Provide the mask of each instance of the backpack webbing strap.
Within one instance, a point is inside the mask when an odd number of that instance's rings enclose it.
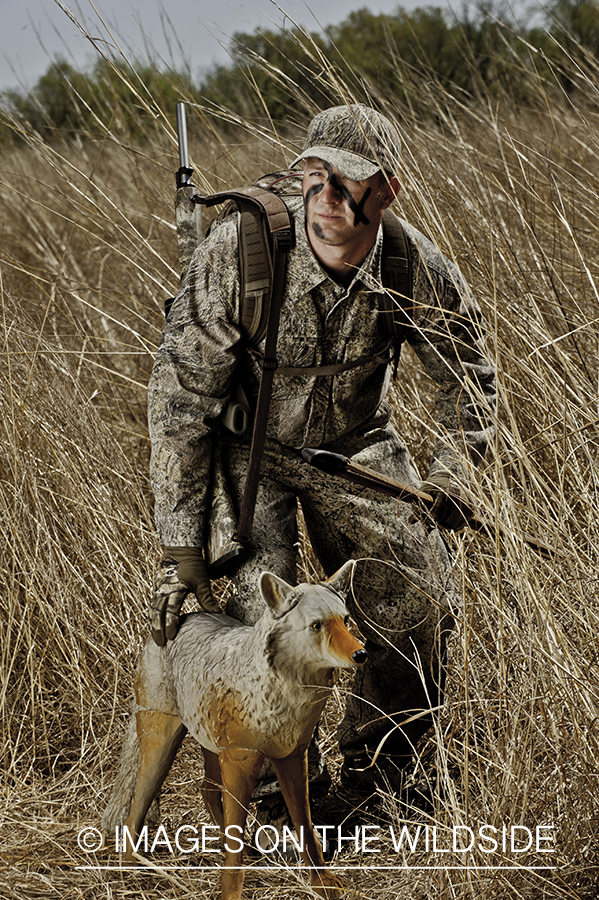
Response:
[[[376,363],[379,365],[388,365],[393,356],[389,354],[389,349],[393,346],[390,339],[380,353],[371,355],[364,355],[353,360],[350,360],[343,363],[329,364],[314,366],[291,367],[281,366],[277,366],[277,374],[285,376],[328,376],[337,375],[355,368],[362,367],[371,363]]]
[[[240,543],[247,543],[250,538],[263,453],[274,374],[276,367],[276,348],[286,269],[287,255],[293,243],[293,220],[285,203],[280,197],[256,186],[218,193],[207,197],[199,196],[197,201],[211,207],[226,200],[235,200],[242,210],[252,204],[258,207],[259,214],[263,219],[270,239],[268,243],[271,254],[271,276],[267,299],[266,318],[266,337],[261,376],[253,428],[250,457],[238,521],[238,525],[234,540]],[[255,278],[256,270],[253,265],[251,248],[245,262],[244,278]],[[256,289],[264,292],[264,284]],[[263,249],[259,250],[264,257]]]

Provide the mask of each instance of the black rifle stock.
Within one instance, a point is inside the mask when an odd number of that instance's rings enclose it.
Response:
[[[331,476],[341,478],[359,486],[396,498],[405,502],[415,502],[420,504],[426,509],[430,509],[434,502],[432,496],[417,489],[369,469],[342,455],[319,449],[306,448],[302,452],[303,459],[310,465]],[[558,548],[548,545],[527,533],[521,532],[521,537],[528,546],[544,558],[566,557]],[[504,527],[497,523],[480,517],[474,513],[468,518],[467,527],[492,537],[496,528],[505,532]]]

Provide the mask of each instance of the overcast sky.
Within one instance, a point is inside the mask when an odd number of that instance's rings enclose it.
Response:
[[[278,0],[193,0],[92,0],[67,0],[63,0],[93,37],[112,42],[101,19],[123,48],[139,58],[144,55],[144,48],[149,46],[169,63],[179,67],[178,62],[183,55],[191,65],[192,74],[196,76],[216,62],[227,63],[226,43],[235,31],[251,31],[257,27],[275,27],[290,23],[284,13],[313,32],[319,27],[342,21],[353,10],[366,6],[374,13],[394,13],[398,5],[396,0],[307,0]],[[89,42],[69,19],[56,0],[0,0],[0,88],[22,86],[31,87],[57,54],[80,66],[96,57]],[[448,6],[451,0],[403,0],[401,6],[407,10],[427,5]],[[457,9],[461,8],[463,0],[456,0]]]

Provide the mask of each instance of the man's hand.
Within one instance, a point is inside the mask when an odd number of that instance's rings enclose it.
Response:
[[[212,596],[206,563],[200,550],[195,548],[164,547],[165,555],[160,565],[160,569],[150,603],[149,618],[152,637],[157,646],[164,646],[168,640],[173,640],[178,631],[180,611],[186,596],[190,593],[194,593],[203,611],[211,612],[221,612],[218,603]]]
[[[440,528],[455,531],[459,531],[465,528],[473,516],[473,510],[464,493],[456,482],[454,487],[450,473],[439,472],[429,475],[419,488],[433,497],[434,502],[430,512]]]

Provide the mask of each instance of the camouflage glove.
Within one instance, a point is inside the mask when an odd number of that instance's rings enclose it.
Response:
[[[420,489],[433,497],[434,502],[429,511],[441,529],[459,531],[467,527],[469,521],[473,516],[473,510],[464,493],[457,484],[452,487],[452,475],[448,472],[438,472],[428,476],[426,480],[421,484]]]
[[[164,646],[168,640],[174,639],[178,631],[180,611],[186,596],[190,593],[194,593],[203,611],[211,612],[221,612],[218,603],[212,596],[206,563],[200,550],[195,548],[164,547],[165,556],[160,565],[160,569],[150,604],[149,618],[152,637],[157,646]]]

